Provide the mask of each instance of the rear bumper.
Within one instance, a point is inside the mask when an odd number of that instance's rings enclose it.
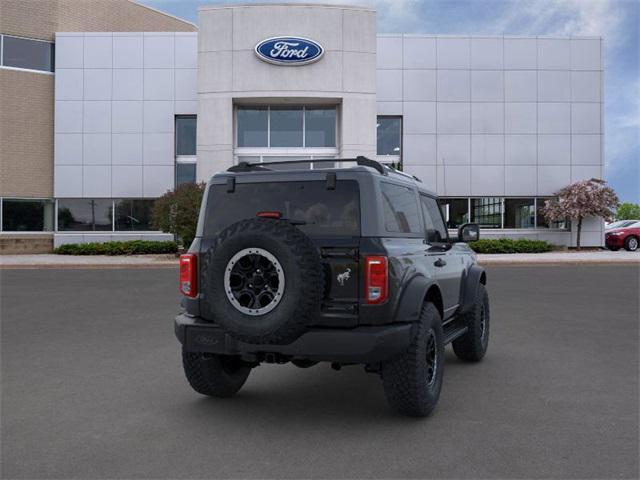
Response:
[[[328,328],[311,328],[296,340],[288,345],[258,345],[241,342],[228,335],[216,325],[196,317],[183,314],[175,317],[175,335],[187,351],[213,353],[231,355],[240,355],[246,358],[259,361],[270,354],[274,354],[283,359],[302,359],[348,363],[376,363],[390,358],[406,350],[413,337],[413,323],[400,323],[383,326],[365,326],[348,329]]]

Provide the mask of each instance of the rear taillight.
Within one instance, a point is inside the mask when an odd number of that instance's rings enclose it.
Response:
[[[193,254],[184,254],[180,256],[180,292],[184,295],[192,298],[197,296],[197,257]]]
[[[388,267],[387,258],[383,256],[365,256],[365,289],[366,303],[371,304],[378,304],[383,302],[387,299],[388,293]]]
[[[281,212],[277,211],[262,211],[264,212],[259,212],[255,215],[258,217],[267,218],[280,219],[282,216]]]

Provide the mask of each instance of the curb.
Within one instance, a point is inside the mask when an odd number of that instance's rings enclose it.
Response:
[[[494,266],[569,266],[590,265],[603,266],[607,265],[618,266],[640,266],[640,261],[625,261],[617,260],[613,261],[605,260],[568,260],[564,261],[552,260],[533,261],[523,260],[519,261],[515,260],[507,260],[503,261],[495,260],[484,261],[478,261],[479,265],[496,267]]]
[[[5,270],[25,270],[48,269],[143,269],[166,268],[177,268],[179,263],[175,263],[150,263],[128,264],[36,264],[20,265],[16,264],[12,265],[0,265],[0,271]]]

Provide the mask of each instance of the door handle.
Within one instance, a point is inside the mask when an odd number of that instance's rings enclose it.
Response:
[[[440,258],[434,262],[434,265],[437,267],[442,267],[446,265],[446,261],[444,261],[444,260]]]

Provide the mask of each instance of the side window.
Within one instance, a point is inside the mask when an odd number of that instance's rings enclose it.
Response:
[[[447,241],[448,237],[447,231],[443,221],[441,212],[435,199],[424,195],[420,195],[425,223],[427,241],[430,243],[438,243]]]
[[[421,233],[421,225],[419,217],[419,209],[414,191],[407,187],[383,182],[381,185],[385,226],[387,232],[402,233]]]

